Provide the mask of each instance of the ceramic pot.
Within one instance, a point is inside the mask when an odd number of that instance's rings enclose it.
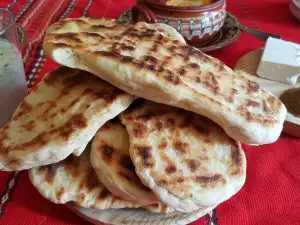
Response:
[[[202,6],[190,7],[186,7],[170,6],[166,5],[164,0],[157,1],[149,0],[138,0],[136,4],[132,9],[132,18],[134,22],[144,21],[150,23],[164,23],[169,25],[176,29],[185,39],[187,43],[194,44],[198,44],[209,39],[213,36],[220,30],[224,23],[226,15],[226,0],[216,0],[211,4]]]

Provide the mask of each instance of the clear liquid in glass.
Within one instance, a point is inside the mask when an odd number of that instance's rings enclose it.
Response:
[[[12,116],[14,112],[18,106],[22,101],[27,94],[27,89],[24,71],[22,58],[20,50],[20,45],[17,31],[16,27],[19,26],[16,24],[14,16],[9,10],[0,8],[0,127],[2,127]]]
[[[17,48],[12,44],[5,40],[0,38],[0,127],[4,125],[11,117],[13,113],[20,103],[23,100],[27,93],[26,83],[22,59],[21,54]]]

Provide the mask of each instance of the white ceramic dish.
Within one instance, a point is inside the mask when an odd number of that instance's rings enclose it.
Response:
[[[199,210],[189,213],[172,212],[167,214],[152,213],[143,209],[110,209],[106,210],[92,209],[83,208],[78,206],[70,203],[66,205],[75,213],[84,219],[96,225],[107,225],[111,224],[116,225],[169,225],[183,225],[188,224],[202,217],[214,209],[214,207],[203,210]]]

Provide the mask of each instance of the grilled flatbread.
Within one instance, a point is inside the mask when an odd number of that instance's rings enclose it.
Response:
[[[79,157],[72,155],[66,159],[58,163],[31,169],[29,171],[29,176],[32,183],[42,196],[57,204],[64,204],[68,202],[74,202],[78,205],[87,208],[96,208],[100,209],[132,207],[137,208],[141,206],[121,199],[110,193],[108,189],[98,180],[97,176],[90,163],[89,156],[90,152],[87,148]]]
[[[151,29],[154,29],[161,32],[163,34],[167,36],[169,36],[176,40],[177,40],[183,43],[186,43],[182,35],[174,28],[166,24],[162,23],[155,23],[153,24],[147,24],[147,27]]]
[[[232,70],[217,59],[207,56],[199,50],[163,34],[146,23],[141,22],[136,24],[119,23],[114,20],[83,18],[78,19],[67,19],[59,21],[48,28],[43,45],[46,55],[61,64],[74,68],[79,68],[91,72],[117,87],[133,95],[161,103],[185,109],[206,116],[220,125],[231,138],[249,144],[263,144],[275,142],[281,133],[286,112],[285,106],[274,96],[262,88],[256,83],[236,74]]]
[[[241,70],[237,70],[236,73],[247,78],[256,82],[262,87],[269,91],[277,97],[280,98],[280,96],[287,91],[290,90],[298,88],[299,89],[300,88],[300,84],[299,82],[293,85],[282,83],[266,79],[261,78],[255,75],[252,75],[245,72]],[[286,118],[284,119],[288,122],[300,125],[300,118],[287,111]]]
[[[33,168],[28,171],[31,182],[40,193],[43,196],[52,202],[59,204],[64,204],[69,202],[73,202],[82,207],[89,208],[103,209],[116,208],[138,208],[142,206],[122,199],[112,194],[99,180],[95,172],[90,163],[90,143],[84,152],[78,157],[71,155],[66,159],[55,164],[53,164],[36,168]],[[161,203],[145,206],[146,210],[157,213],[167,213],[173,211],[169,208]]]
[[[12,118],[4,127],[0,128],[0,170],[21,170],[54,163],[64,159],[74,151],[79,156],[86,145],[92,138],[100,127],[107,121],[111,119],[127,108],[133,101],[134,97],[114,87],[110,84],[84,71],[61,67],[49,73],[48,73],[38,85],[36,89],[29,94],[17,109]]]
[[[123,199],[142,205],[147,205],[160,202],[152,191],[141,182],[135,172],[135,168],[129,156],[129,137],[126,129],[119,119],[115,119],[108,122],[100,128],[92,142],[91,155],[91,163],[97,174],[101,182],[107,187],[110,192]]]
[[[121,114],[121,121],[125,125],[129,135],[130,145],[130,155],[134,165],[137,174],[145,185],[154,191],[161,201],[177,211],[188,212],[199,209],[199,207],[211,207],[220,204],[238,192],[244,184],[246,175],[246,160],[244,152],[241,148],[240,143],[228,137],[221,127],[210,120],[197,114],[180,109],[148,101],[139,100]]]

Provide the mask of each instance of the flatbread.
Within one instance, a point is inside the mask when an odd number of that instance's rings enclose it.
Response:
[[[29,178],[32,183],[42,196],[54,203],[59,204],[64,204],[69,202],[73,202],[77,205],[87,208],[105,209],[132,208],[140,208],[140,205],[122,199],[112,194],[99,180],[95,172],[90,163],[90,143],[84,152],[78,157],[71,155],[66,159],[57,163],[28,170]],[[157,213],[167,213],[173,211],[169,208],[161,203],[145,206],[146,210]]]
[[[183,43],[187,43],[186,42],[181,34],[174,28],[166,24],[162,23],[154,23],[152,24],[147,24],[147,27],[151,29],[154,29],[158,31],[167,36],[169,36],[176,40],[177,40]]]
[[[17,109],[12,118],[4,127],[0,128],[0,170],[21,170],[58,162],[64,159],[73,152],[77,155],[80,155],[86,145],[92,138],[100,127],[107,121],[111,119],[127,108],[133,101],[134,97],[116,88],[110,84],[86,72],[65,67],[61,67],[47,74],[34,90],[27,96]]]
[[[40,193],[44,197],[54,203],[59,204],[64,204],[68,202],[74,202],[78,205],[87,208],[107,209],[110,208],[122,208],[129,207],[138,208],[140,206],[117,197],[109,192],[109,190],[98,180],[97,176],[90,163],[89,156],[90,152],[87,148],[79,157],[72,155],[66,159],[58,163],[31,169],[28,171],[30,180],[35,187]]]
[[[188,212],[199,209],[201,207],[213,207],[225,201],[238,192],[244,184],[246,176],[246,159],[240,143],[228,137],[222,128],[209,119],[188,111],[148,101],[138,100],[134,104],[121,114],[121,121],[125,125],[129,135],[130,145],[130,155],[135,167],[136,172],[144,184],[154,191],[161,201],[177,211]]]
[[[45,54],[57,62],[72,68],[79,68],[91,72],[117,87],[133,95],[161,103],[185,109],[206,116],[220,125],[230,137],[242,142],[255,145],[271,143],[277,140],[282,130],[286,109],[280,100],[254,82],[242,76],[238,75],[223,63],[216,59],[206,55],[197,49],[165,35],[149,26],[149,24],[142,22],[134,24],[119,23],[114,20],[85,18],[67,19],[59,21],[48,28],[43,45]],[[277,108],[275,112],[270,104]]]
[[[261,78],[256,75],[254,75],[248,74],[248,73],[241,70],[237,70],[236,73],[249,79],[250,80],[252,80],[257,83],[262,87],[269,91],[274,95],[279,98],[285,91],[297,88],[300,88],[300,82],[299,82],[294,85],[282,83],[266,79]],[[286,117],[285,120],[291,123],[293,123],[299,125],[300,125],[300,118],[287,111]],[[275,110],[276,107],[275,106],[273,110]]]
[[[123,199],[142,205],[148,205],[160,202],[152,191],[141,182],[135,172],[135,168],[130,158],[129,151],[129,137],[125,127],[117,118],[106,123],[99,130],[92,141],[91,156],[91,163],[97,174],[101,182],[107,187],[110,192]]]

